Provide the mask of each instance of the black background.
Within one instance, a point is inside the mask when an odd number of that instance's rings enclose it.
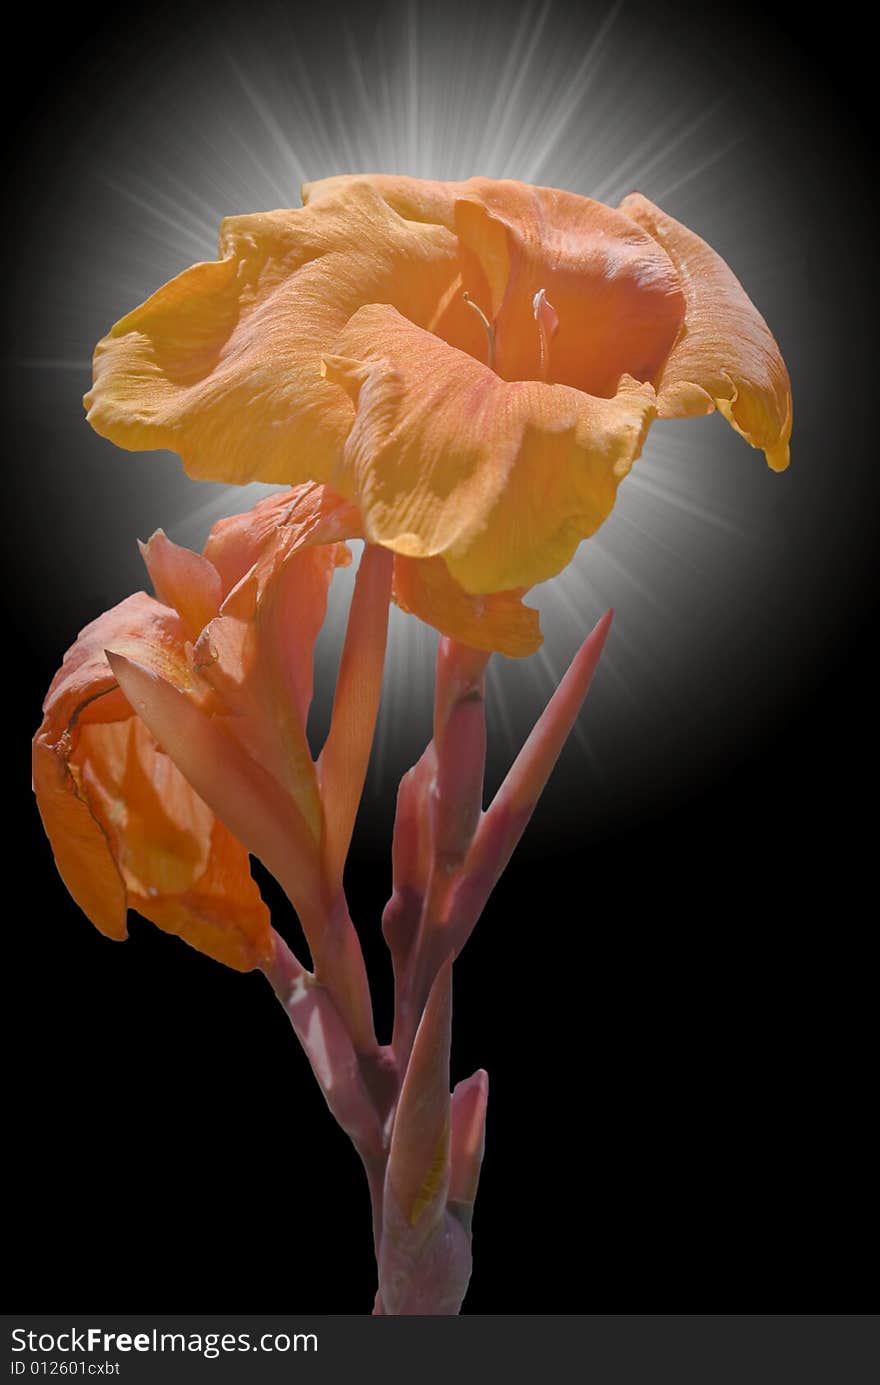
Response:
[[[816,201],[816,226],[850,323],[827,387],[827,435],[814,447],[845,490],[860,487],[859,545],[836,533],[844,622],[829,645],[825,672],[710,785],[579,845],[524,842],[456,972],[454,1079],[486,1066],[491,1084],[488,1145],[475,1222],[475,1266],[467,1313],[614,1311],[621,1306],[863,1306],[866,1292],[855,1249],[867,1232],[870,980],[868,947],[875,928],[876,679],[874,675],[877,487],[871,463],[877,344],[865,114],[871,87],[863,35],[779,5],[727,15],[681,5],[663,8],[680,34],[723,53],[754,30],[761,63],[743,82],[765,80],[776,50],[799,83],[790,116],[816,144],[816,182],[829,158],[851,169],[852,200],[845,206]],[[27,797],[25,760],[41,697],[74,630],[110,600],[79,588],[33,626],[25,556],[34,544],[49,552],[66,516],[49,489],[35,506],[30,433],[11,374],[6,397],[6,558],[9,823],[4,871],[7,1002],[6,1237],[20,1305],[189,1310],[368,1312],[374,1288],[367,1196],[355,1157],[327,1113],[286,1021],[262,977],[232,974],[133,916],[125,947],[98,937],[67,898]],[[15,229],[51,213],[52,141],[61,140],[70,92],[82,102],[92,72],[143,26],[158,51],[174,42],[180,8],[31,17],[8,60],[6,275],[37,273]],[[389,892],[389,867],[370,842],[354,849],[346,881],[356,918],[377,919]],[[362,929],[367,960],[387,1007],[387,964],[377,930]]]

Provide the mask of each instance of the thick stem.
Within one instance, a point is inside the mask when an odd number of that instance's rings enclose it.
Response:
[[[334,1117],[351,1138],[365,1163],[384,1163],[385,1153],[382,1123],[373,1097],[364,1080],[361,1057],[357,1053],[348,1027],[332,995],[313,974],[307,971],[279,936],[273,934],[274,956],[265,973],[288,1017]]]
[[[326,878],[333,889],[341,886],[344,865],[365,780],[379,706],[387,638],[388,615],[394,555],[388,550],[368,543],[364,550],[357,575],[337,681],[330,729],[317,765],[325,820],[324,860]]]
[[[327,920],[318,940],[312,947],[315,976],[333,997],[347,1024],[354,1045],[360,1054],[371,1056],[379,1051],[373,1022],[372,1003],[362,949],[349,913],[345,897],[341,889],[329,911]]]

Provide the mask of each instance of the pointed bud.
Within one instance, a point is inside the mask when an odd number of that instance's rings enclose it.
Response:
[[[488,1075],[482,1068],[466,1080],[456,1085],[452,1098],[451,1166],[448,1199],[451,1209],[469,1224],[469,1212],[475,1200],[485,1146],[485,1127],[488,1092]]]
[[[529,820],[582,706],[600,658],[614,614],[610,610],[600,620],[580,648],[480,822],[456,889],[450,916],[450,941],[456,953],[460,952],[498,879],[506,866]]]
[[[450,1108],[449,1073],[452,999],[452,958],[447,958],[436,976],[418,1028],[401,1090],[393,1127],[386,1182],[393,1193],[395,1201],[410,1225],[419,1224],[426,1215],[429,1223],[438,1220],[445,1204],[449,1175]]]
[[[417,1033],[395,1117],[385,1188],[379,1260],[379,1290],[384,1315],[453,1315],[459,1311],[471,1274],[470,1236],[461,1218],[446,1209],[450,1172],[451,1102],[449,1092],[449,1054],[451,1015],[451,958],[447,958],[436,978]]]
[[[418,930],[424,898],[431,869],[432,853],[429,795],[436,776],[436,753],[432,742],[417,763],[403,776],[398,790],[392,849],[393,892],[383,914],[382,925],[383,935],[391,953],[396,975],[400,976]]]

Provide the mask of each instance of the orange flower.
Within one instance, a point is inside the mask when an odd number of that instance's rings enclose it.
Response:
[[[392,555],[369,546],[361,562],[328,740],[316,765],[305,734],[312,689],[314,643],[324,618],[332,571],[351,557],[342,539],[359,531],[359,515],[348,503],[323,487],[308,483],[214,526],[202,555],[177,547],[159,530],[142,550],[158,600],[139,592],[84,629],[51,686],[34,744],[34,784],[41,813],[63,878],[85,912],[108,936],[125,937],[125,910],[130,906],[207,953],[240,969],[271,964],[273,947],[268,915],[248,870],[249,849],[274,873],[297,908],[319,976],[328,953],[343,959],[327,982],[364,1050],[375,1046],[365,980],[341,893],[342,871],[369,756],[383,666]]]
[[[303,209],[235,217],[222,223],[219,261],[192,266],[117,324],[96,350],[94,386],[86,401],[93,427],[125,448],[173,448],[192,475],[224,482],[327,480],[360,510],[366,539],[411,560],[434,560],[430,575],[398,577],[404,601],[452,636],[451,615],[476,594],[521,591],[559,571],[607,516],[654,417],[692,416],[718,409],[776,470],[787,466],[792,407],[787,374],[770,331],[727,266],[703,241],[637,194],[615,209],[572,193],[476,178],[458,184],[366,175],[331,178],[305,187]]]
[[[95,925],[110,938],[125,938],[128,906],[218,960],[242,971],[263,964],[273,956],[269,916],[250,873],[247,852],[201,801],[122,696],[103,651],[108,644],[164,676],[188,679],[184,655],[185,630],[180,616],[141,593],[127,599],[84,629],[52,682],[44,707],[44,718],[33,744],[33,777],[38,806],[60,872],[73,897]]]

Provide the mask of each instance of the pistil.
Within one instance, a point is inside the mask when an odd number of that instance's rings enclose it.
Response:
[[[490,369],[494,369],[496,350],[495,328],[478,304],[471,299],[466,290],[463,294],[464,303],[475,312],[481,321],[485,330],[487,339],[487,364]]]
[[[558,315],[546,296],[546,291],[542,288],[533,297],[533,312],[538,327],[540,343],[540,379],[545,382],[549,382],[549,362],[550,344],[558,329],[559,323]]]

